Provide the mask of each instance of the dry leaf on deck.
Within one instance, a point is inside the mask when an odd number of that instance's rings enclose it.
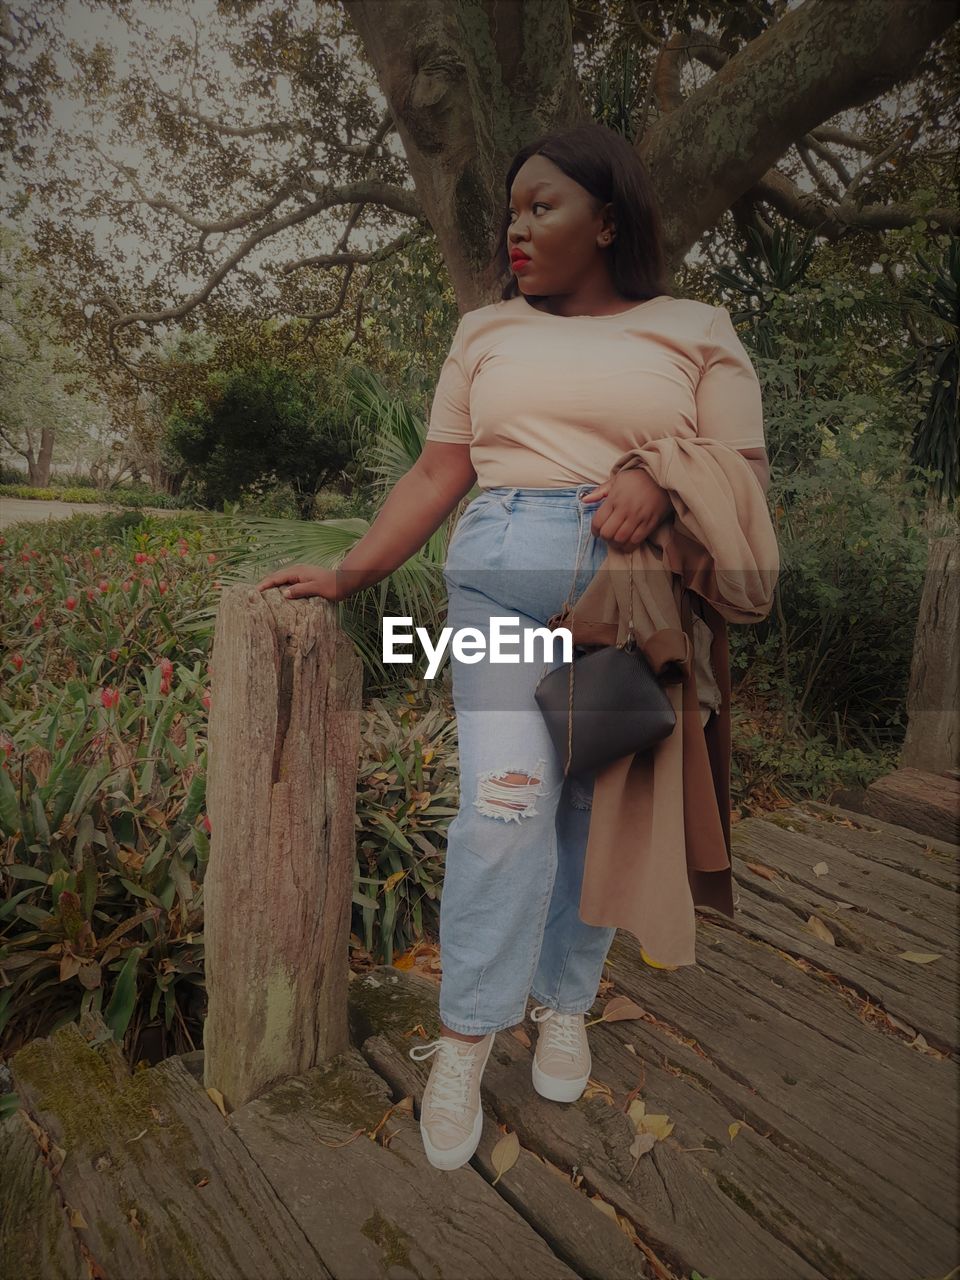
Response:
[[[642,1017],[646,1014],[645,1010],[628,997],[624,996],[616,996],[607,1003],[600,1018],[595,1021],[607,1022]]]
[[[811,915],[806,922],[805,928],[817,937],[822,941],[830,945],[835,945],[835,941],[834,937],[827,927],[818,917]]]
[[[225,1100],[221,1092],[211,1086],[205,1089],[212,1100],[226,1118]]]
[[[501,1175],[514,1166],[519,1158],[520,1146],[518,1137],[515,1131],[511,1131],[499,1139],[493,1148],[491,1155],[491,1160],[497,1174],[490,1186],[496,1185]]]

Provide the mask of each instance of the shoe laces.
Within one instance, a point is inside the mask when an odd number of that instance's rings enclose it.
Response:
[[[564,1014],[545,1006],[537,1006],[531,1012],[532,1021],[546,1023],[540,1034],[544,1041],[544,1046],[574,1055],[580,1053],[581,1043],[582,1014]]]
[[[458,1049],[458,1044],[467,1042],[458,1042],[453,1037],[441,1036],[426,1045],[416,1046],[409,1051],[409,1057],[419,1061],[439,1052],[431,1077],[432,1098],[431,1102],[434,1109],[449,1111],[454,1114],[465,1109],[468,1103],[471,1074],[475,1066],[475,1059],[472,1051],[463,1052]],[[474,1049],[483,1041],[479,1041],[470,1047]]]

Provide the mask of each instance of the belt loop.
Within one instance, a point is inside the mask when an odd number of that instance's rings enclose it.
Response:
[[[511,487],[502,495],[498,495],[498,500],[507,512],[511,512],[513,508],[513,504],[515,496],[518,491],[516,487]]]

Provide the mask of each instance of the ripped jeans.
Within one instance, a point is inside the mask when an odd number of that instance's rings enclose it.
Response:
[[[597,486],[586,483],[570,488],[491,488],[477,496],[458,520],[443,570],[448,594],[448,627],[474,627],[483,639],[469,662],[449,652],[460,759],[460,807],[449,827],[440,909],[441,983],[439,1009],[442,1022],[453,1031],[475,1036],[521,1023],[529,997],[562,1012],[586,1012],[595,1003],[605,958],[617,930],[583,923],[578,910],[590,816],[592,776],[566,777],[533,693],[541,674],[563,662],[559,642],[551,654],[538,640],[531,660],[524,661],[523,631],[545,625],[569,597],[576,601],[606,556],[607,543],[589,530],[592,514],[602,499],[587,503],[581,496]],[[510,663],[489,660],[490,620],[494,615],[515,619],[506,629],[519,636]],[[579,552],[581,568],[572,584]]]

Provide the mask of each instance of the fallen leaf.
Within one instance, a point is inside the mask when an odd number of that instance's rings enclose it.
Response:
[[[940,954],[932,953],[924,953],[908,951],[903,953],[899,953],[899,958],[907,960],[913,963],[923,964],[930,963],[942,957]]]
[[[641,1121],[641,1128],[644,1133],[651,1134],[658,1140],[664,1140],[673,1130],[674,1126],[667,1114],[646,1114]]]
[[[645,1010],[628,997],[624,996],[614,996],[606,1005],[600,1018],[592,1020],[598,1022],[608,1022],[643,1017],[647,1014]]]
[[[593,1195],[589,1197],[591,1203],[615,1221],[617,1221],[617,1216],[615,1207],[598,1195]]]
[[[742,1122],[733,1122],[728,1127],[728,1134],[731,1141],[736,1137],[739,1131],[742,1126]]]
[[[834,937],[827,927],[818,917],[811,915],[808,919],[805,925],[806,929],[824,942],[831,945],[835,945],[835,941]]]
[[[503,1173],[507,1171],[515,1165],[519,1157],[520,1149],[519,1140],[516,1131],[511,1131],[500,1138],[494,1146],[491,1155],[491,1160],[497,1174],[490,1186],[494,1186]]]
[[[657,1139],[653,1133],[645,1132],[638,1132],[630,1146],[629,1152],[631,1156],[637,1158],[651,1149],[655,1146]]]
[[[645,1104],[642,1099],[638,1098],[632,1101],[627,1112],[628,1117],[636,1129],[639,1129],[640,1125],[645,1114]]]
[[[83,1229],[88,1228],[88,1224],[85,1219],[82,1213],[79,1209],[70,1209],[69,1225],[74,1228]]]
[[[642,1155],[649,1151],[655,1144],[657,1139],[655,1135],[651,1133],[638,1132],[630,1146],[628,1153],[634,1157],[634,1163],[629,1172],[628,1178],[632,1176]]]
[[[820,876],[828,874],[828,864],[822,861],[814,865],[812,869],[815,875]]]
[[[205,1090],[212,1100],[221,1112],[224,1117],[227,1115],[224,1098],[221,1092],[214,1088],[209,1087]]]
[[[893,1025],[911,1037],[915,1037],[917,1034],[916,1029],[911,1027],[895,1017],[894,1015],[887,1013],[888,1021]]]
[[[746,864],[747,868],[763,878],[770,880],[776,879],[776,872],[770,868],[766,866],[747,861]]]

